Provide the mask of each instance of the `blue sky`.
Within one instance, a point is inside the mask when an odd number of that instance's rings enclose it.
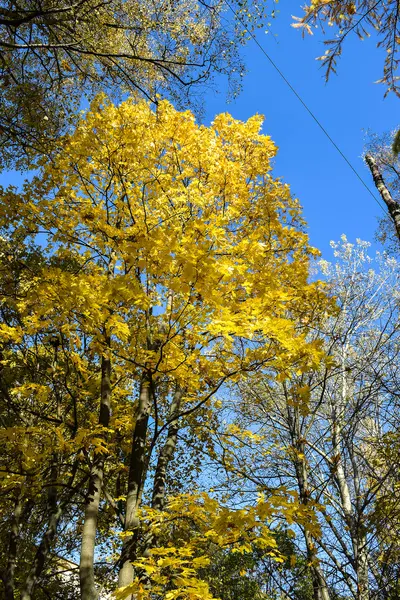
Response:
[[[245,50],[248,73],[244,80],[244,89],[238,99],[227,105],[224,91],[217,93],[209,92],[206,99],[206,121],[210,122],[216,113],[228,111],[236,118],[245,119],[255,113],[265,114],[264,133],[270,135],[279,148],[273,172],[291,185],[292,191],[301,201],[309,228],[310,240],[327,258],[331,257],[329,240],[338,240],[342,233],[346,233],[350,241],[359,238],[373,242],[377,225],[377,218],[382,212],[377,204],[277,73],[254,42],[250,41]],[[299,31],[291,27],[292,15],[301,15],[301,0],[287,0],[278,5],[280,13],[272,23],[272,33],[257,32],[257,38],[362,177],[376,195],[369,173],[361,158],[364,144],[365,130],[370,129],[377,133],[393,129],[400,123],[400,99],[391,94],[384,100],[385,87],[372,83],[380,78],[385,52],[376,48],[376,40],[371,39],[361,42],[355,37],[349,37],[338,65],[338,76],[333,76],[325,85],[324,74],[316,57],[324,53],[323,37],[319,32],[304,39]],[[223,82],[217,82],[224,90]]]

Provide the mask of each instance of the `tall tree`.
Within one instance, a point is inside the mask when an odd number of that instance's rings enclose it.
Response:
[[[316,366],[323,355],[318,341],[307,342],[306,335],[316,313],[325,312],[330,307],[318,283],[308,282],[309,259],[317,253],[308,245],[298,201],[292,198],[288,187],[270,176],[270,160],[277,150],[268,136],[260,135],[261,117],[253,117],[245,124],[225,114],[217,117],[211,127],[198,126],[190,112],[179,113],[167,102],[161,102],[154,113],[146,102],[125,101],[118,107],[99,96],[52,162],[44,162],[41,173],[19,195],[12,188],[3,193],[4,218],[12,227],[43,236],[49,254],[77,267],[64,269],[56,262],[45,266],[24,299],[22,322],[60,330],[78,370],[87,378],[94,363],[96,370],[97,425],[91,416],[93,431],[84,426],[76,437],[76,452],[83,451],[87,488],[81,550],[81,597],[85,600],[97,599],[95,547],[105,505],[110,505],[123,525],[123,544],[119,562],[121,597],[139,593],[160,594],[171,588],[175,596],[207,598],[206,583],[195,577],[210,543],[248,546],[256,537],[275,556],[276,544],[267,524],[278,508],[266,501],[237,512],[209,497],[188,494],[171,498],[166,487],[179,432],[183,427],[192,437],[205,436],[197,416],[212,417],[212,400],[217,392],[245,375],[262,369],[266,377]],[[162,549],[162,522],[182,533],[177,549]],[[300,508],[282,496],[280,501],[287,514],[312,521],[313,506]],[[188,541],[187,512],[197,527],[197,534]],[[145,496],[150,497],[151,508],[142,507]],[[296,315],[302,320],[302,329],[295,328]],[[175,554],[160,560],[162,552]],[[154,582],[150,588],[142,573]],[[89,406],[82,396],[82,408]],[[131,416],[125,411],[130,402]]]

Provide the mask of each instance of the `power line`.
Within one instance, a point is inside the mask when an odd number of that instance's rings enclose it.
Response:
[[[300,102],[328,139],[350,168],[362,184],[384,212],[386,214],[386,210],[378,199],[352,164],[329,134],[318,118],[315,115],[302,98],[273,60],[251,31],[249,31],[244,22],[238,15],[237,13],[227,0],[224,0],[225,3],[232,12],[236,18],[242,25],[270,63]]]

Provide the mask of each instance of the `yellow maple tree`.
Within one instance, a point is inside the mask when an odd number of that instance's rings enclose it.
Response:
[[[91,375],[95,366],[99,410],[97,419],[85,416],[85,394],[79,397],[82,412],[71,444],[86,455],[89,480],[83,526],[80,571],[82,599],[91,600],[97,597],[94,570],[95,539],[100,506],[111,457],[122,450],[125,458],[116,504],[124,506],[118,514],[124,529],[119,585],[126,588],[135,580],[133,563],[138,564],[140,513],[144,488],[152,486],[152,510],[164,511],[167,501],[166,476],[176,448],[178,431],[183,425],[190,428],[190,417],[201,412],[212,415],[212,397],[240,378],[260,370],[268,377],[283,379],[316,366],[323,355],[319,342],[307,340],[308,328],[317,314],[329,307],[320,283],[309,283],[309,260],[318,252],[309,246],[298,200],[292,197],[288,186],[271,176],[271,161],[277,150],[270,138],[261,133],[262,117],[256,115],[243,123],[226,114],[218,115],[210,127],[198,125],[190,112],[178,112],[165,100],[153,111],[148,103],[128,100],[117,106],[99,95],[52,162],[42,163],[40,174],[19,193],[12,189],[2,191],[2,218],[14,231],[40,237],[47,259],[18,302],[19,319],[12,325],[2,324],[7,339],[16,342],[19,335],[57,332],[77,373],[94,389]],[[155,460],[155,475],[151,484],[149,462]],[[180,596],[190,598],[189,592],[181,591]],[[47,393],[40,387],[34,394]]]

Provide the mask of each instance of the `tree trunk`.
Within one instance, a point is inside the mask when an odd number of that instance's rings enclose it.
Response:
[[[354,560],[351,562],[356,574],[357,590],[357,600],[369,600],[369,572],[367,542],[366,538],[361,529],[361,514],[358,500],[360,491],[358,482],[359,478],[351,447],[348,450],[353,468],[353,483],[356,500],[353,507],[350,488],[346,478],[342,455],[342,447],[344,443],[342,431],[344,423],[344,409],[348,401],[348,387],[346,366],[348,349],[345,344],[341,351],[342,380],[340,394],[341,394],[340,403],[336,402],[332,405],[331,420],[332,445],[333,455],[332,476],[339,490],[340,502],[344,518],[351,540]]]
[[[97,600],[98,594],[95,583],[94,572],[94,563],[95,541],[98,517],[104,474],[104,455],[100,453],[94,456],[87,493],[83,527],[79,571],[81,595],[81,600]],[[111,361],[109,357],[103,356],[101,367],[101,396],[100,403],[99,424],[104,427],[108,427],[110,419],[111,385]]]
[[[171,404],[168,417],[169,425],[167,436],[158,458],[154,479],[151,504],[152,508],[162,511],[165,505],[166,493],[165,483],[168,466],[173,457],[176,448],[177,436],[179,428],[177,419],[179,412],[183,395],[183,390],[177,385]],[[156,541],[154,535],[150,534],[145,541],[145,546],[142,556],[148,556],[149,551],[154,545]]]
[[[299,413],[297,410],[292,414],[288,406],[288,422],[294,447],[297,455],[294,462],[299,491],[300,502],[306,507],[311,497],[309,483],[308,468],[305,457],[305,442],[303,432],[301,431]],[[306,544],[307,554],[308,561],[310,565],[310,572],[312,581],[314,600],[330,600],[329,592],[324,575],[319,563],[316,547],[313,537],[305,527],[304,532],[304,536]]]
[[[357,564],[357,600],[369,600],[370,595],[369,592],[369,566],[368,562],[367,541],[365,536],[360,536],[358,539],[358,543]]]
[[[369,574],[370,570],[368,546],[364,523],[366,515],[364,514],[365,508],[363,500],[363,490],[360,482],[361,480],[359,467],[353,446],[350,442],[347,446],[353,472],[353,482],[355,511],[354,520],[354,544],[356,548],[355,562],[357,578],[357,600],[369,600],[370,595],[369,590]]]
[[[12,517],[8,551],[7,564],[4,576],[4,582],[5,600],[14,600],[14,596],[15,584],[14,577],[17,555],[17,548],[20,526],[20,521],[22,509],[21,492],[19,492],[16,500],[14,512]]]
[[[305,529],[304,533],[307,551],[307,557],[310,564],[310,569],[313,588],[314,600],[330,600],[330,598],[328,589],[323,572],[319,564],[315,544],[312,535]],[[306,463],[304,459],[302,459],[297,462],[296,467],[299,489],[299,493],[302,504],[307,505],[310,497],[310,493],[308,483],[308,475]],[[304,455],[305,449],[304,442],[301,442],[300,452]]]
[[[26,580],[24,588],[21,594],[21,600],[32,600],[32,592],[42,572],[51,547],[51,544],[55,536],[60,518],[62,514],[62,510],[59,506],[52,515],[49,521],[48,527],[37,550],[33,566]]]
[[[160,510],[163,510],[165,503],[165,482],[167,469],[170,462],[173,457],[175,451],[179,427],[177,417],[179,413],[183,392],[180,387],[177,387],[171,405],[168,418],[170,423],[166,440],[162,449],[159,455],[154,480],[152,498],[152,508]]]
[[[31,600],[33,590],[43,570],[53,541],[56,534],[58,525],[63,511],[58,501],[57,483],[58,473],[58,455],[53,455],[53,463],[51,471],[51,484],[49,488],[47,504],[49,517],[47,528],[37,549],[33,565],[25,581],[24,587],[21,594],[21,600]]]
[[[136,422],[132,440],[132,446],[128,479],[128,487],[125,516],[124,531],[131,534],[124,539],[121,555],[118,587],[124,587],[132,583],[134,574],[133,569],[135,532],[138,526],[137,512],[139,505],[141,493],[143,485],[143,478],[146,462],[146,442],[149,416],[151,407],[150,380],[145,376],[141,383],[139,395],[139,403],[136,418]]]
[[[365,159],[370,169],[373,179],[375,185],[387,207],[391,218],[395,227],[398,239],[400,240],[400,204],[394,200],[383,179],[375,160],[372,155],[366,154]]]
[[[306,544],[307,554],[307,558],[310,564],[310,569],[313,591],[314,600],[330,600],[329,592],[327,586],[321,567],[319,565],[314,542],[310,533],[306,529],[304,533]]]

